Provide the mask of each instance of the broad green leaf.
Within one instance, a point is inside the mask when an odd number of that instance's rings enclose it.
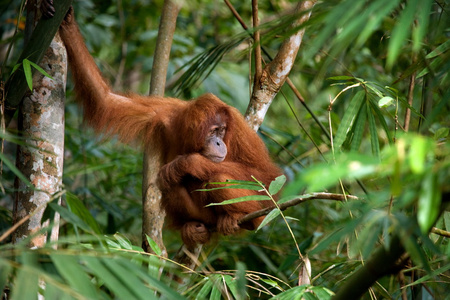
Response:
[[[212,206],[225,205],[243,202],[248,201],[257,201],[270,200],[272,199],[268,196],[264,195],[252,195],[248,196],[245,196],[229,200],[226,200],[219,203],[211,203],[205,206],[207,207]]]
[[[278,193],[284,185],[286,181],[286,176],[284,175],[280,175],[282,176],[279,176],[274,180],[270,183],[269,190],[268,190],[271,195],[274,195]]]
[[[423,234],[429,233],[428,232],[435,222],[439,214],[441,201],[441,194],[438,188],[437,175],[433,173],[430,169],[422,181],[421,189],[419,196],[417,217],[420,228]]]
[[[365,93],[362,91],[358,91],[352,99],[345,112],[341,122],[334,138],[334,147],[335,151],[338,151],[344,142],[346,138],[347,134],[351,128],[352,125],[363,102]]]
[[[407,39],[410,32],[411,25],[414,21],[415,13],[418,7],[420,7],[419,0],[411,0],[407,1],[404,9],[401,13],[392,32],[391,38],[388,46],[387,67],[392,68],[400,52],[403,45]]]
[[[102,233],[100,228],[96,220],[85,206],[79,199],[76,195],[73,194],[68,192],[67,194],[66,192],[66,202],[71,212],[77,216],[87,224],[95,233],[100,234]]]
[[[98,292],[95,287],[90,280],[90,279],[86,272],[81,266],[79,262],[79,258],[77,256],[67,255],[62,255],[54,253],[50,255],[53,262],[59,273],[68,283],[71,287],[84,296],[89,299],[98,299]]]
[[[24,73],[26,80],[28,86],[31,92],[33,89],[32,76],[31,65],[30,67],[30,62],[28,59],[24,59],[23,61],[23,65]]]

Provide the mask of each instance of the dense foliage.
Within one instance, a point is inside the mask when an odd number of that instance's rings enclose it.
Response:
[[[142,155],[139,149],[96,137],[83,125],[80,109],[71,99],[70,79],[66,107],[65,206],[50,203],[47,213],[60,212],[63,221],[58,248],[27,249],[26,243],[11,245],[6,237],[0,242],[0,286],[11,289],[11,299],[34,299],[40,290],[47,298],[113,299],[158,298],[180,299],[227,298],[327,299],[344,287],[351,275],[368,262],[378,250],[399,247],[407,253],[397,265],[379,266],[390,268],[391,275],[381,277],[365,296],[369,298],[420,299],[444,299],[450,285],[450,214],[448,210],[450,186],[450,146],[448,142],[450,122],[449,2],[444,0],[375,0],[371,1],[334,0],[317,3],[313,10],[296,63],[289,77],[305,100],[303,105],[288,86],[284,86],[274,102],[260,131],[274,160],[285,170],[287,182],[279,193],[282,202],[305,194],[323,191],[358,196],[344,201],[308,200],[284,211],[259,230],[236,237],[221,237],[204,247],[200,267],[182,274],[174,262],[142,253],[140,236]],[[204,92],[211,92],[244,112],[249,98],[249,74],[252,70],[250,39],[224,3],[215,1],[190,1],[184,4],[179,16],[171,56],[167,94],[188,99]],[[84,1],[74,2],[77,19],[87,44],[103,73],[117,90],[132,90],[143,94],[147,93],[162,1]],[[23,19],[19,18],[20,1],[0,1],[2,80],[7,79],[21,51]],[[269,55],[275,54],[282,40],[292,32],[284,30],[292,19],[286,14],[294,5],[293,1],[260,1],[259,9],[263,32],[262,45]],[[6,138],[5,148],[0,155],[3,164],[0,199],[0,231],[2,235],[11,225],[11,204],[14,192],[14,145],[19,142],[12,131],[0,135]],[[300,271],[308,258],[311,263],[311,286],[296,287]],[[170,258],[180,247],[179,235],[168,230],[164,235]],[[244,21],[251,25],[251,1],[232,1]],[[185,281],[180,285],[166,273],[171,273]],[[9,42],[15,46],[6,58]],[[185,72],[190,66],[198,72]],[[165,271],[161,278],[158,271],[162,267]],[[224,52],[213,56],[217,48]]]

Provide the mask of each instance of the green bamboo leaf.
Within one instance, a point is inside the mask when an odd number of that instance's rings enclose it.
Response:
[[[147,290],[148,293],[148,287],[159,292],[163,295],[168,299],[175,300],[185,300],[185,298],[162,282],[158,277],[154,277],[150,275],[147,271],[145,271],[141,268],[137,268],[136,265],[130,264],[130,261],[125,259],[121,259],[117,261],[122,267],[126,269],[129,274],[132,273],[137,275],[142,281],[143,291]]]
[[[159,256],[162,255],[162,251],[159,247],[156,242],[147,235],[146,236],[147,242],[148,242],[150,247],[155,254]]]
[[[257,201],[270,200],[272,199],[268,196],[264,195],[252,195],[248,196],[245,196],[229,200],[226,200],[219,203],[211,203],[207,205],[206,206],[206,207],[213,206],[225,205],[243,202],[248,201]]]
[[[92,230],[82,219],[72,212],[67,209],[55,203],[52,202],[48,204],[51,208],[60,214],[62,218],[69,222],[73,225],[78,227],[87,232],[92,232]]]
[[[370,15],[363,30],[359,35],[357,39],[356,44],[360,47],[379,26],[381,22],[398,4],[400,0],[380,0],[378,1],[372,1],[368,9],[370,11]]]
[[[38,65],[33,62],[29,61],[30,65],[36,69],[42,74],[47,77],[53,80],[52,76],[50,75],[43,69]]]
[[[280,175],[282,176],[279,176],[274,180],[271,182],[268,190],[271,195],[274,195],[278,193],[284,185],[286,181],[286,176],[284,175]]]
[[[422,182],[419,198],[418,205],[418,209],[417,216],[419,225],[423,234],[429,233],[428,232],[435,222],[439,214],[441,201],[441,194],[438,188],[437,175],[430,170],[425,176]]]
[[[278,216],[280,215],[280,210],[276,208],[274,209],[266,215],[266,216],[256,230],[257,231],[264,227],[264,226],[268,224],[274,219]]]
[[[8,261],[1,259],[0,260],[0,287],[5,287],[9,277],[12,270],[12,268]]]
[[[409,157],[409,164],[412,172],[416,174],[422,174],[425,170],[426,158],[428,154],[433,149],[430,149],[430,145],[424,137],[420,136],[414,136],[411,142],[410,149],[408,157]]]
[[[207,298],[207,297],[211,291],[213,286],[213,284],[211,280],[207,277],[203,279],[204,283],[203,286],[197,294],[195,299],[198,300],[208,299]]]
[[[139,268],[135,265],[133,266],[127,259],[126,264],[120,263],[121,259],[115,259],[103,258],[102,262],[117,279],[123,282],[127,289],[131,291],[134,297],[127,299],[143,299],[141,300],[149,299],[157,299],[152,290],[147,287],[138,277],[136,273],[138,272]]]
[[[39,291],[39,282],[38,273],[34,270],[30,269],[35,266],[37,258],[36,256],[37,254],[30,251],[22,252],[21,259],[22,267],[18,269],[18,273],[14,279],[14,288],[12,289],[11,298],[13,300],[36,299]]]
[[[222,299],[220,290],[215,284],[212,289],[211,294],[209,299],[212,300],[220,300]]]
[[[385,119],[381,110],[378,106],[377,104],[371,102],[370,100],[368,107],[370,106],[371,110],[374,111],[378,118],[378,120],[385,132],[389,143],[393,143],[393,140],[387,124]]]
[[[134,299],[135,295],[132,292],[132,288],[130,289],[126,286],[124,282],[122,281],[116,276],[107,268],[105,266],[101,261],[101,257],[83,256],[83,261],[90,270],[96,277],[101,278],[105,285],[107,287],[115,294],[118,299]]]
[[[402,11],[398,21],[395,27],[392,32],[391,38],[388,46],[387,67],[392,68],[399,54],[404,43],[408,37],[410,32],[411,25],[414,21],[415,13],[419,5],[419,0],[410,0],[406,2],[404,10]]]
[[[118,233],[116,233],[115,235],[114,233],[114,238],[118,241],[121,249],[132,250],[132,245],[130,241],[125,237]]]
[[[239,293],[237,289],[236,281],[229,275],[224,275],[224,277],[225,283],[228,288],[231,292],[235,299],[238,299],[240,294]]]
[[[238,184],[231,184],[224,182],[226,183],[208,183],[208,185],[211,184],[228,184],[225,186],[213,188],[198,189],[195,191],[210,191],[226,189],[238,189],[253,190],[258,191],[262,189],[262,187],[258,185]]]
[[[4,154],[0,152],[0,161],[2,161],[14,174],[15,175],[28,187],[30,188],[34,188],[34,187],[28,179],[22,173],[15,165],[15,164],[10,161]]]
[[[78,256],[64,255],[53,253],[50,257],[59,273],[68,283],[72,288],[82,295],[89,299],[98,299],[98,291],[92,283],[89,277],[84,269],[80,266]]]
[[[32,73],[31,69],[30,62],[28,59],[24,59],[23,61],[23,65],[24,73],[26,80],[28,86],[31,92],[33,90],[32,77]]]
[[[340,125],[339,126],[334,139],[334,147],[336,151],[340,149],[346,138],[347,134],[351,128],[352,125],[363,102],[365,94],[364,91],[358,91],[352,99],[346,111],[345,112]]]
[[[413,51],[418,52],[416,51],[420,50],[422,41],[427,31],[431,10],[432,5],[434,1],[432,0],[421,0],[418,8],[417,6],[417,13],[418,15],[417,20],[414,24],[418,25],[413,27],[412,35],[413,41]]]
[[[329,80],[354,80],[355,78],[351,76],[346,76],[342,75],[344,76],[335,76],[327,78]]]
[[[247,281],[245,276],[246,274],[246,268],[245,264],[241,262],[237,262],[236,265],[236,287],[237,293],[238,294],[234,295],[237,300],[246,299],[247,299],[246,294],[247,296],[247,287],[246,289]]]
[[[354,124],[354,132],[353,137],[351,143],[351,150],[354,151],[358,151],[361,144],[364,131],[365,127],[367,112],[366,107],[367,105],[365,101],[362,105],[356,121]]]
[[[372,113],[370,105],[367,105],[367,114],[368,118],[369,130],[371,136],[371,140],[372,152],[375,157],[379,158],[380,156],[380,148],[378,139],[378,135],[374,117]]]
[[[79,198],[75,195],[69,192],[67,193],[66,194],[66,202],[71,212],[77,216],[87,224],[95,233],[100,234],[102,233],[100,227],[95,219]]]
[[[390,105],[392,105],[395,100],[394,98],[387,96],[385,96],[381,98],[378,102],[378,106],[381,107],[386,107]]]

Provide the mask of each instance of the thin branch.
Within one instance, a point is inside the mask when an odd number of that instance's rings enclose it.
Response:
[[[443,230],[435,227],[432,227],[431,232],[438,235],[445,237],[450,238],[450,232],[448,231]]]
[[[340,201],[345,201],[349,199],[354,200],[358,200],[358,197],[352,195],[348,195],[328,193],[312,193],[303,195],[298,198],[291,200],[285,202],[278,205],[282,211],[288,208],[310,200],[317,199],[329,200]],[[276,207],[272,206],[248,214],[239,220],[237,224],[241,224],[262,216],[266,215]]]
[[[258,0],[252,0],[253,23],[253,28],[255,28],[255,33],[254,31],[253,37],[255,45],[255,67],[254,84],[254,88],[255,90],[256,86],[260,79],[262,72],[262,61],[261,54],[260,35],[260,31],[261,30],[257,29],[259,25],[258,4]]]

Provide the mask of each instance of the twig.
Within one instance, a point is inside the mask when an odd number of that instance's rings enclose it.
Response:
[[[258,28],[259,24],[258,7],[258,0],[252,0],[253,22],[253,27],[255,30],[253,37],[255,45],[255,63],[254,88],[254,90],[259,83],[259,82],[262,72],[261,48],[260,39],[260,31]]]
[[[303,195],[298,198],[291,200],[285,202],[278,205],[280,210],[284,210],[288,208],[309,200],[318,199],[330,200],[339,201],[345,201],[350,199],[353,200],[358,200],[358,197],[352,195],[348,195],[328,193],[312,193]],[[276,207],[272,206],[248,214],[239,220],[238,223],[239,224],[250,221],[258,217],[266,215]]]

